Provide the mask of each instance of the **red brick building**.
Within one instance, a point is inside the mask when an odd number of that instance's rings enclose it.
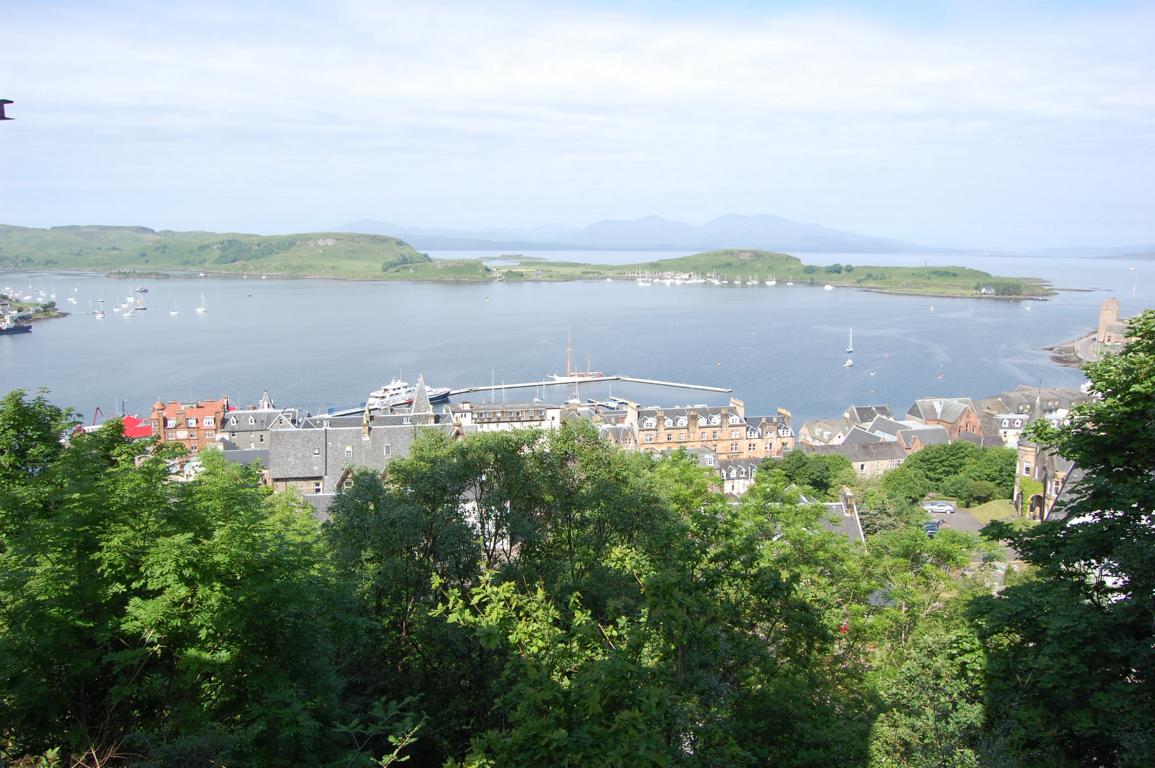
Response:
[[[229,407],[227,396],[220,399],[187,404],[171,401],[166,404],[159,401],[154,404],[151,417],[153,433],[160,443],[178,443],[186,447],[190,453],[195,453],[207,447],[216,445],[216,439]]]

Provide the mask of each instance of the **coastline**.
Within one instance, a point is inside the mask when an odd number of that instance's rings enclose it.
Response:
[[[513,278],[507,276],[504,270],[518,271],[519,265],[489,270],[490,274],[474,278],[431,274],[427,276],[408,275],[395,277],[258,272],[163,270],[109,270],[105,268],[86,269],[77,267],[57,269],[32,266],[20,269],[1,267],[0,272],[42,272],[56,274],[99,274],[109,278],[130,280],[149,279],[197,280],[209,278],[303,280],[326,280],[340,282],[349,282],[474,284],[489,283],[540,283],[625,281],[634,279],[634,275],[623,272],[626,267],[599,271],[591,270],[585,274],[567,274],[563,273],[527,275],[523,273]],[[892,295],[955,299],[978,299],[1008,301],[1048,300],[1059,291],[1040,278],[1021,278],[1041,286],[1045,292],[1016,295],[993,295],[974,292],[951,292],[947,290],[921,290],[857,284],[828,279],[821,281],[801,280],[796,284],[800,287],[821,289],[827,283],[836,288],[857,290]],[[584,265],[595,269],[601,265]],[[832,274],[824,278],[835,278]],[[67,316],[67,312],[57,316]]]

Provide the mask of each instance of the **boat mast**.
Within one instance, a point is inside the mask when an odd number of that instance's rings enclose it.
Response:
[[[572,366],[572,356],[573,352],[572,341],[572,326],[567,327],[567,351],[566,372],[566,376],[572,376],[573,371]]]

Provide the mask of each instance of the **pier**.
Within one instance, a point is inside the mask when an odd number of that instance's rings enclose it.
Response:
[[[508,384],[504,383],[499,384],[493,383],[489,385],[458,388],[450,391],[450,396],[501,389],[501,390],[587,384],[619,381],[657,386],[721,393],[730,393],[733,389],[706,385],[650,379],[620,375],[608,375],[606,376],[578,377],[570,376],[556,379]]]

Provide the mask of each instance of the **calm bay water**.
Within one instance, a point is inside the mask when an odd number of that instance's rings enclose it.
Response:
[[[148,310],[127,319],[109,311],[142,283],[87,274],[0,272],[0,286],[51,291],[71,317],[36,323],[32,334],[0,337],[0,389],[48,387],[53,400],[91,417],[96,407],[110,415],[122,401],[130,412],[145,413],[156,399],[188,400],[228,395],[240,403],[254,402],[267,387],[278,403],[315,411],[359,405],[369,391],[397,375],[452,387],[535,380],[565,369],[566,328],[573,328],[576,364],[612,373],[731,387],[753,415],[787,407],[797,421],[840,414],[849,403],[884,402],[903,409],[920,396],[984,396],[1022,384],[1078,386],[1082,373],[1053,365],[1041,348],[1073,338],[1095,326],[1101,300],[1117,295],[1127,316],[1155,302],[1155,263],[1114,260],[990,257],[954,254],[807,254],[806,263],[909,264],[963,264],[998,274],[1044,276],[1064,291],[1050,301],[1014,302],[893,296],[841,288],[700,286],[639,287],[630,281],[461,285],[224,278],[148,279]],[[716,403],[728,396],[617,383],[582,386],[581,397],[617,395],[649,404]],[[569,252],[549,256],[581,261],[627,263],[680,254]],[[541,395],[558,401],[574,393],[558,387],[507,393],[510,403]],[[843,368],[848,331],[854,328],[854,368]],[[109,312],[102,321],[87,313],[103,297]],[[193,313],[203,294],[210,311]],[[488,391],[470,397],[489,400]]]

